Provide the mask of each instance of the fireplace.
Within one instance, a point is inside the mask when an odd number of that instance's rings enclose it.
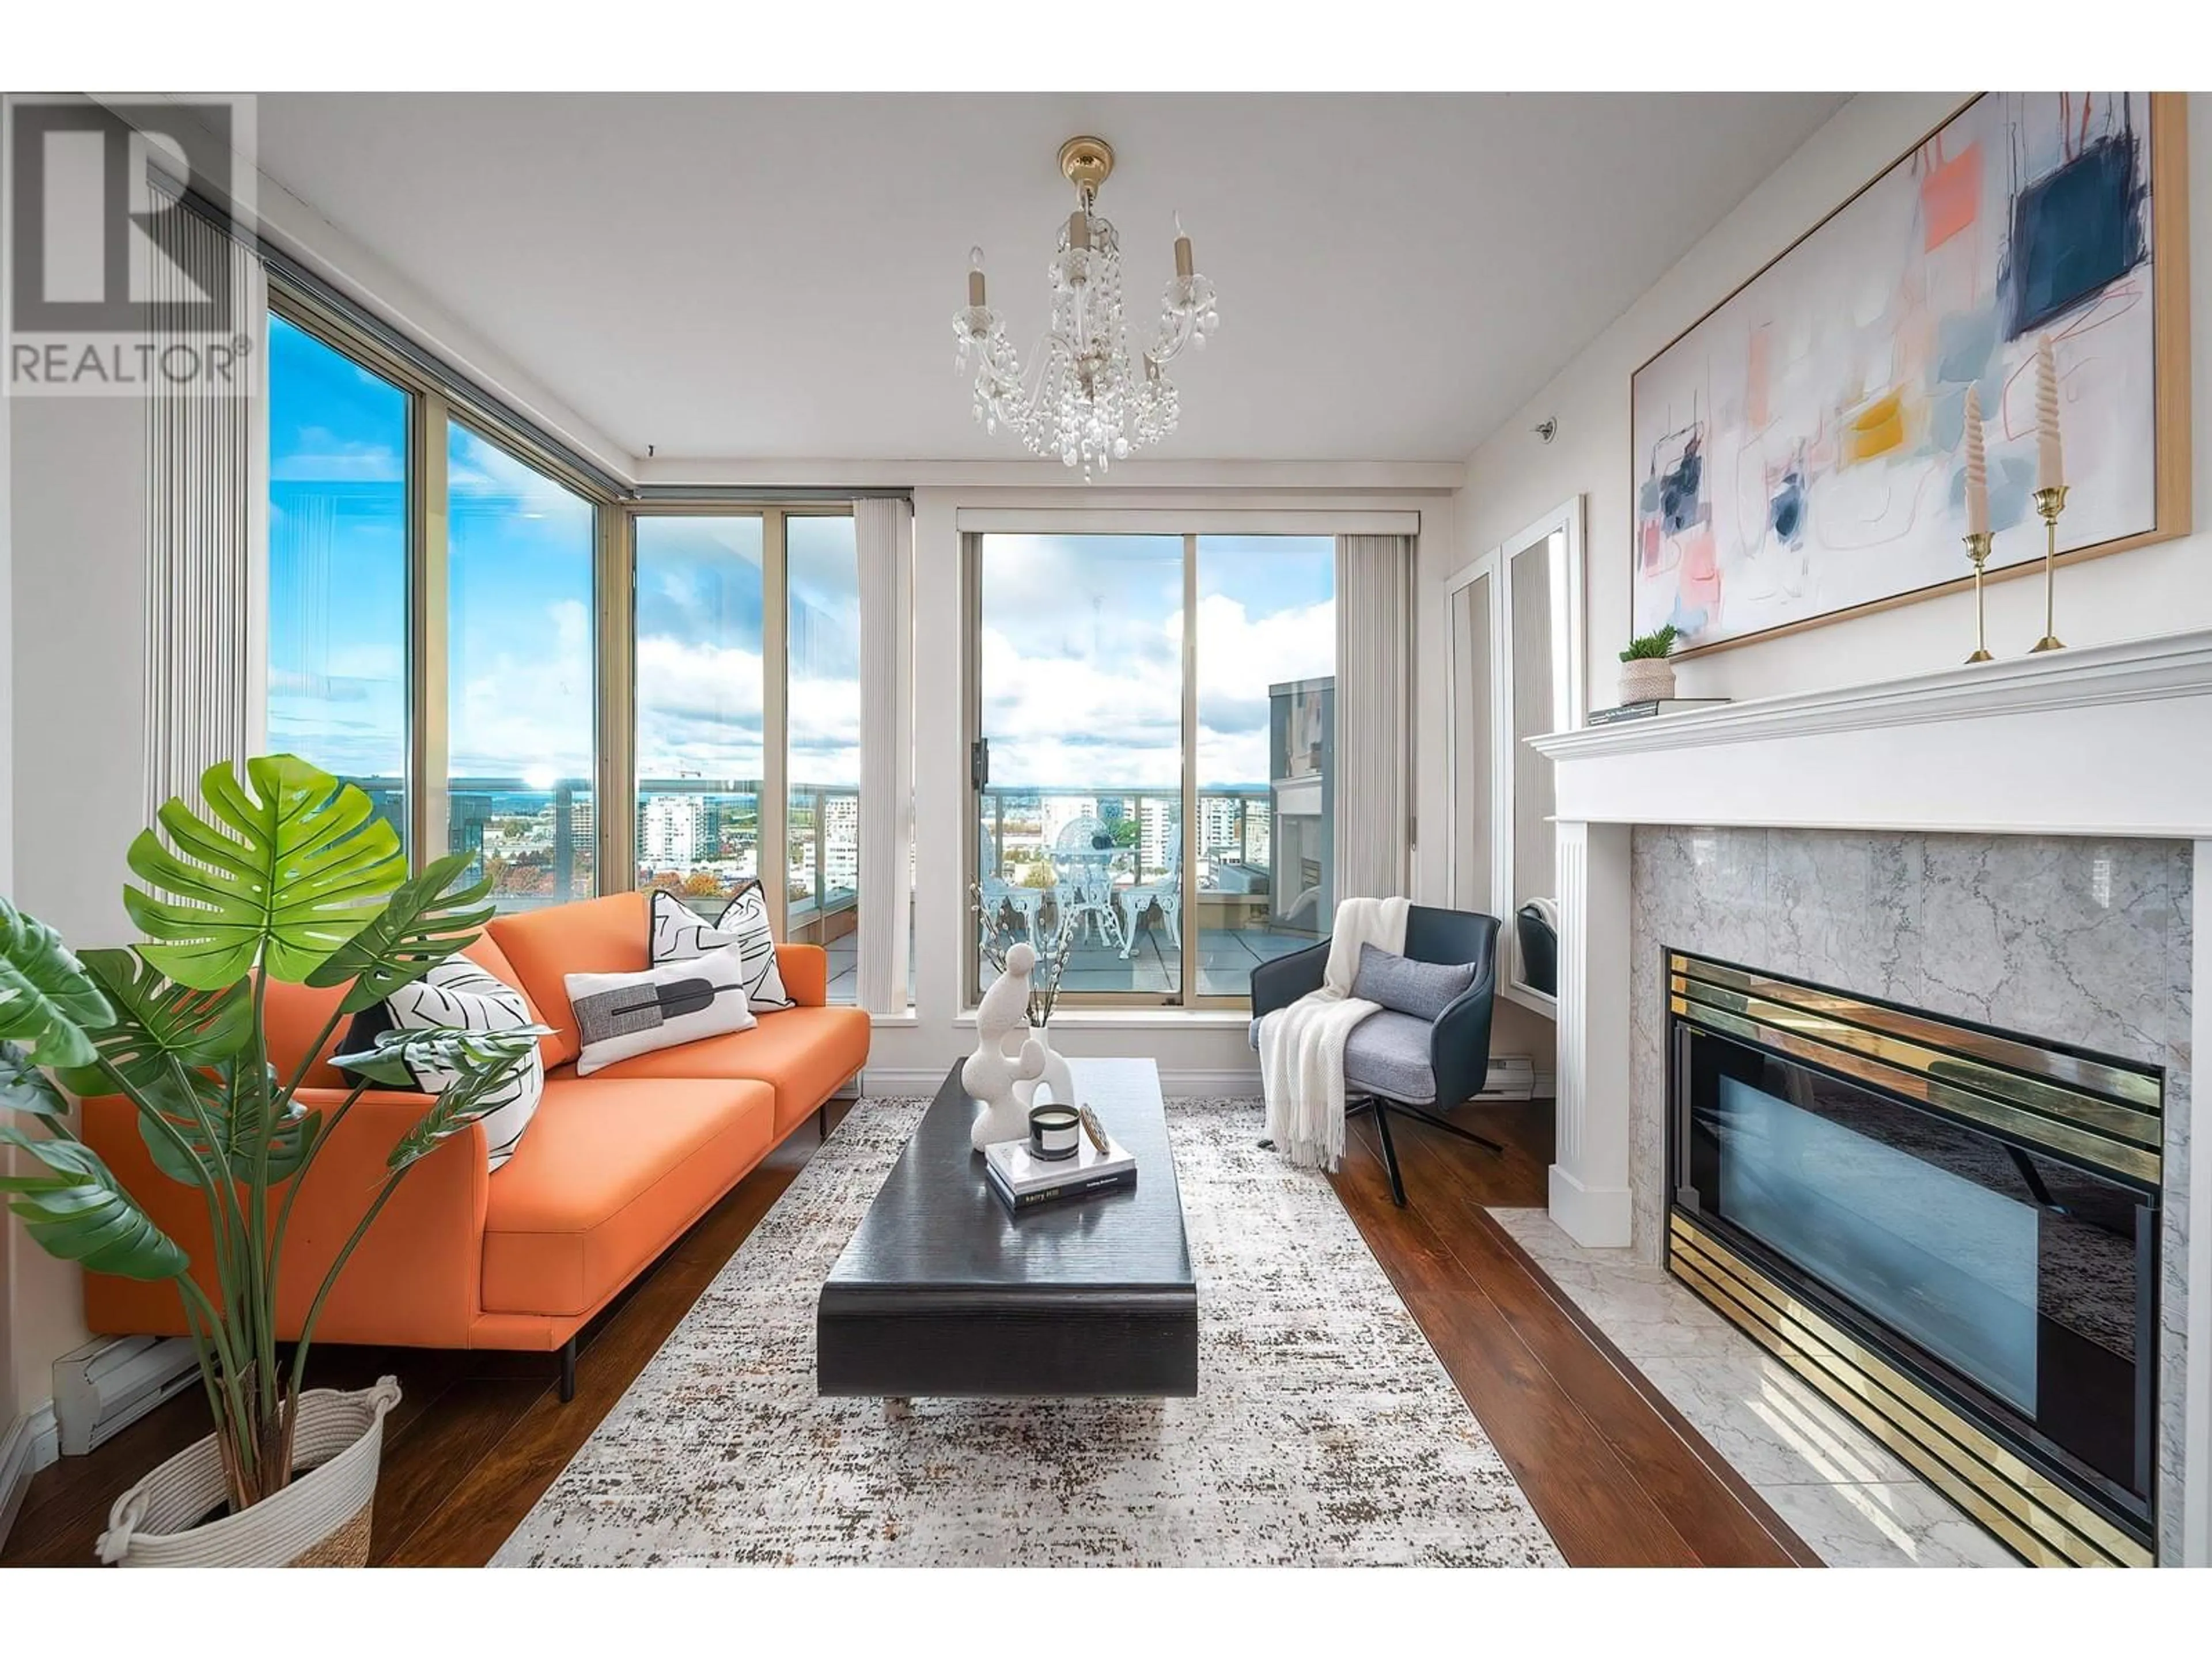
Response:
[[[1667,1265],[1680,1279],[1847,1413],[2023,1559],[2037,1565],[2152,1565],[2154,1547],[2163,1073],[2157,1068],[1903,1007],[1681,951],[1668,951]]]

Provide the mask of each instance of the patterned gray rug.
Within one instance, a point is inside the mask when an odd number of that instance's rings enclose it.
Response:
[[[919,1400],[907,1421],[888,1422],[878,1401],[817,1399],[813,1389],[814,1299],[927,1103],[878,1099],[860,1103],[757,1229],[494,1560],[495,1565],[1560,1565],[1559,1553],[1325,1181],[1256,1148],[1262,1115],[1256,1101],[1170,1101],[1170,1121],[1200,1302],[1200,1394],[1170,1401]]]

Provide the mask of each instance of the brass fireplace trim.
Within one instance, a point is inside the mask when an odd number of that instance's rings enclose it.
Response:
[[[2067,1062],[2076,1082],[2096,1079],[2098,1093],[1994,1063],[1985,1057],[2002,1050],[2012,1060],[2043,1053],[2020,1042],[1911,1017],[1834,993],[1820,992],[1676,952],[1669,955],[1669,1009],[1684,1019],[1854,1078],[2088,1166],[2155,1188],[2161,1181],[2163,1120],[2156,1107],[2163,1082],[2161,1074],[2063,1055],[2046,1056]],[[1938,1033],[1973,1048],[1948,1053],[1921,1040]],[[2140,1109],[2147,1087],[2153,1109]],[[1915,1027],[1909,1038],[1894,1021]]]
[[[1669,1215],[1668,1269],[1730,1322],[1904,1461],[2021,1559],[2035,1566],[2154,1566],[2150,1549],[1982,1432],[1938,1396],[1784,1290],[1750,1261],[1679,1212]]]
[[[2049,1079],[2055,1084],[2156,1115],[2162,1106],[2161,1080],[2148,1069],[2063,1053],[2017,1039],[1681,952],[1670,952],[1670,971],[1748,995],[1788,1003],[1807,1011],[1850,1021],[1924,1046]]]

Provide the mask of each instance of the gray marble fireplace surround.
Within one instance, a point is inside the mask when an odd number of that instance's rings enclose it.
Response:
[[[2182,841],[1747,828],[1638,827],[1632,833],[1630,877],[1630,1181],[1636,1254],[1656,1262],[1664,1233],[1665,950],[1683,949],[1863,994],[2166,1067],[2159,1447],[2160,1562],[2180,1561],[2183,1423],[2188,1153],[2184,1131],[2191,1089],[2192,847]]]

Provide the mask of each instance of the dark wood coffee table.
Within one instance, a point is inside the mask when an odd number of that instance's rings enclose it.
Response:
[[[1150,1060],[1072,1060],[1077,1094],[1139,1162],[1135,1189],[1010,1215],[987,1186],[982,1158],[969,1145],[975,1108],[954,1066],[821,1291],[817,1308],[817,1392],[825,1396],[884,1396],[896,1413],[910,1396],[1194,1395],[1197,1390],[1197,1298],[1157,1072]]]

